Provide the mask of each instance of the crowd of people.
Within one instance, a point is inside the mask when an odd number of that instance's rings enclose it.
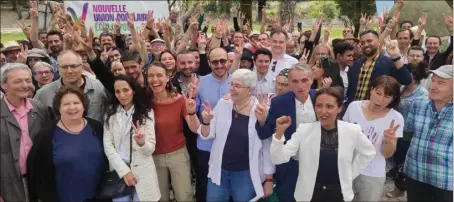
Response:
[[[374,29],[369,17],[362,15],[359,37],[353,37],[353,28],[345,27],[341,38],[330,38],[331,25],[318,18],[309,30],[293,30],[292,22],[282,26],[276,17],[270,16],[263,10],[260,30],[255,31],[236,8],[232,9],[234,27],[230,28],[228,19],[218,18],[213,26],[198,8],[198,3],[181,17],[173,10],[167,20],[153,19],[153,11],[149,11],[144,29],[139,33],[134,27],[134,13],[128,13],[127,25],[131,34],[120,33],[121,22],[117,20],[114,30],[105,29],[98,37],[94,37],[92,26],[81,21],[77,25],[65,11],[63,5],[54,4],[50,30],[39,30],[37,2],[32,1],[30,11],[32,25],[21,27],[28,40],[6,42],[2,44],[0,100],[0,144],[1,150],[0,201],[40,201],[44,202],[105,200],[117,202],[130,201],[258,201],[275,197],[279,201],[380,201],[383,195],[392,198],[406,194],[408,201],[453,201],[452,183],[453,97],[452,35],[453,19],[449,15],[429,16],[425,13],[415,23],[399,17],[405,2],[397,0],[394,13],[385,13],[384,22]],[[440,51],[440,36],[422,34],[428,18],[442,18],[450,35],[450,45],[446,51]],[[384,186],[386,178],[395,180],[395,189],[385,194]],[[393,169],[386,171],[387,159],[392,159]]]

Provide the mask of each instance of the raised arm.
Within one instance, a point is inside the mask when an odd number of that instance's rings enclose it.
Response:
[[[39,19],[38,15],[37,2],[31,1],[30,2],[30,7],[31,24],[29,36],[28,36],[32,45],[34,48],[45,49],[45,45],[40,41],[39,42],[38,25],[38,19]],[[24,30],[24,28],[20,27]]]
[[[291,139],[284,144],[285,140],[285,137],[283,138],[286,129],[290,126],[291,122],[291,118],[288,116],[282,116],[276,120],[276,132],[272,138],[272,142],[270,148],[271,159],[273,163],[277,165],[285,163],[289,161],[291,157],[295,156],[299,152],[300,143],[302,135],[308,131],[303,127],[298,127],[297,131],[293,134]]]

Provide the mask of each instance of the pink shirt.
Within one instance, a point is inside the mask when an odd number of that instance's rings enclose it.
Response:
[[[4,97],[5,101],[11,113],[13,114],[17,121],[21,129],[20,147],[19,158],[19,166],[21,174],[25,174],[27,173],[26,166],[27,157],[30,150],[32,146],[32,142],[30,136],[29,137],[28,120],[28,113],[33,107],[29,100],[25,98],[25,110],[22,112],[17,111],[17,109]]]

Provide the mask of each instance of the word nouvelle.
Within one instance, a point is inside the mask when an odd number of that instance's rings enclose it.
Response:
[[[127,5],[93,5],[93,13],[94,21],[97,22],[110,22],[115,21],[118,19],[121,21],[127,21],[128,17],[126,6]],[[134,21],[146,21],[147,17],[147,13],[135,13],[134,16]]]

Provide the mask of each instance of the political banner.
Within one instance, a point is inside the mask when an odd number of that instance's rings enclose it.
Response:
[[[127,26],[128,13],[134,13],[134,23],[136,30],[141,31],[145,28],[146,24],[148,10],[152,10],[154,11],[153,15],[156,20],[164,17],[168,17],[169,14],[167,1],[64,1],[64,5],[67,13],[72,17],[74,21],[78,24],[80,20],[84,20],[88,32],[89,27],[93,27],[94,33],[95,35],[99,35],[106,27],[111,33],[114,29],[117,19],[119,19],[121,23],[121,34],[130,34],[129,29]]]

